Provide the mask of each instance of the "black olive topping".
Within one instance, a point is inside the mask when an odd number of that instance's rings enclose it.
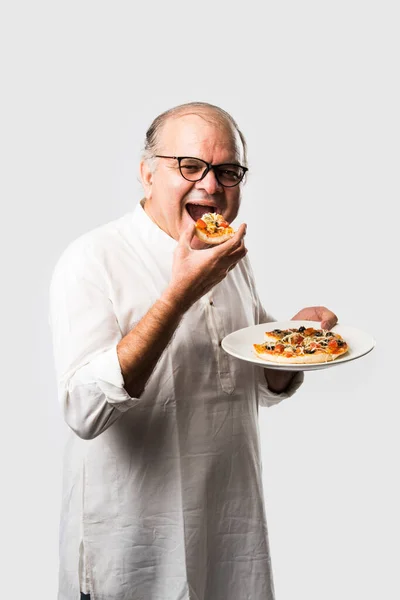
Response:
[[[304,326],[300,326],[298,331],[301,333],[302,333],[304,332],[306,328]]]
[[[304,353],[310,354],[315,353],[316,350],[314,349],[304,349]]]
[[[267,350],[274,350],[275,348],[275,344],[270,344],[269,342],[265,342],[264,345]]]

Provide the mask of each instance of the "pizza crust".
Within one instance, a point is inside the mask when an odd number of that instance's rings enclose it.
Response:
[[[253,344],[254,351],[257,356],[265,361],[283,364],[312,364],[328,362],[332,361],[347,352],[347,349],[339,353],[332,354],[315,352],[307,355],[296,355],[289,357],[283,355],[263,352],[258,350],[257,347],[262,347],[261,345]]]
[[[207,234],[201,230],[196,227],[195,229],[195,233],[198,238],[204,242],[208,244],[217,245],[226,241],[234,236],[235,232],[230,227],[230,231],[226,233],[214,235],[212,234]]]

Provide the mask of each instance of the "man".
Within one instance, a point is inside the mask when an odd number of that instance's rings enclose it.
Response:
[[[274,596],[263,501],[257,416],[259,405],[271,405],[293,394],[302,381],[302,374],[264,369],[225,354],[219,342],[233,330],[272,320],[260,305],[244,242],[246,227],[243,223],[233,238],[217,247],[207,247],[194,236],[194,221],[205,212],[219,212],[231,223],[238,213],[246,164],[246,143],[233,118],[220,108],[202,103],[190,103],[160,114],[148,130],[140,171],[145,197],[132,213],[82,236],[68,247],[57,264],[51,284],[51,319],[60,398],[71,433],[67,443],[60,538],[60,577],[59,600],[78,600],[80,591],[92,600],[271,600]],[[337,317],[328,309],[310,307],[299,312],[294,318],[319,320],[325,328],[334,326]],[[197,158],[205,164],[195,177],[182,169],[183,157]],[[226,180],[226,165],[234,165],[236,182]]]

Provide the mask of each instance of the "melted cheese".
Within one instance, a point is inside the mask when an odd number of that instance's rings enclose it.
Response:
[[[220,229],[220,223],[225,220],[223,216],[216,213],[205,213],[201,218],[206,224],[208,233],[216,233],[218,229]],[[225,229],[226,228],[221,228],[221,229]]]
[[[329,341],[334,340],[341,340],[341,337],[337,335],[333,335],[329,330],[321,330],[314,330],[322,333],[320,335],[315,335],[303,336],[304,332],[295,331],[289,330],[291,331],[274,342],[270,340],[262,344],[266,350],[273,351],[276,344],[283,344],[285,347],[281,354],[291,352],[296,353],[296,348],[301,348],[301,355],[317,352],[331,353],[328,346]],[[347,345],[344,341],[343,346],[339,346],[338,350],[342,352]],[[302,340],[296,343],[296,339],[300,335]],[[335,350],[333,353],[337,353]]]

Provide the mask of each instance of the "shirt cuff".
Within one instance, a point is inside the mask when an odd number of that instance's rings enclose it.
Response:
[[[304,371],[297,371],[287,387],[282,393],[276,393],[270,390],[264,374],[264,368],[260,367],[259,369],[258,395],[259,405],[268,407],[277,404],[283,400],[292,396],[302,384],[304,380]]]
[[[105,396],[108,403],[123,412],[129,409],[139,403],[139,398],[132,398],[124,388],[124,381],[119,362],[117,352],[117,346],[115,346],[100,354],[90,361],[90,373],[86,373],[90,378],[91,382],[96,382],[98,386]],[[81,378],[79,383],[84,383]]]

